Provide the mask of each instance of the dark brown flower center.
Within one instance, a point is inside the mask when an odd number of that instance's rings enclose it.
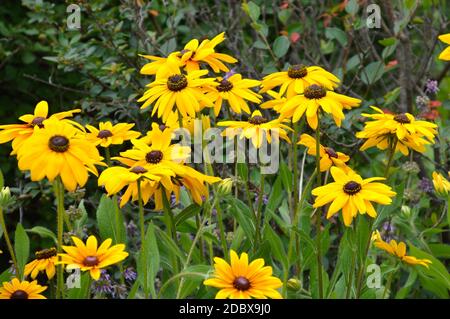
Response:
[[[15,292],[11,294],[10,299],[28,299],[28,293],[22,290],[16,290]]]
[[[163,158],[163,154],[161,151],[157,150],[154,150],[146,154],[146,161],[149,163],[156,164],[160,162]]]
[[[265,123],[267,123],[267,119],[261,116],[257,116],[259,115],[255,116],[254,116],[248,119],[248,122],[251,124],[255,125],[259,125]]]
[[[36,259],[40,260],[44,259],[48,259],[57,255],[57,252],[56,248],[52,247],[53,248],[46,249],[39,251],[35,252]]]
[[[343,189],[345,193],[349,195],[353,195],[357,193],[362,190],[361,184],[358,183],[354,181],[350,181],[345,184]]]
[[[184,75],[180,74],[176,74],[176,75],[169,76],[167,83],[167,86],[169,90],[174,91],[179,91],[187,87],[188,83],[187,79]]]
[[[63,136],[58,135],[51,137],[49,141],[49,148],[54,151],[57,152],[66,152],[69,147],[69,140],[64,136]]]
[[[219,92],[225,92],[229,91],[233,88],[233,84],[229,81],[225,79],[224,79],[222,80],[221,80],[219,85],[216,87]]]
[[[236,278],[233,283],[234,288],[241,291],[245,291],[249,289],[251,285],[250,286],[250,281],[246,278],[242,276],[240,276]]]
[[[307,87],[304,92],[304,96],[309,99],[318,99],[322,98],[326,96],[326,92],[325,88],[319,85],[314,84],[312,85]]]
[[[114,136],[113,135],[111,131],[109,130],[100,130],[97,136],[99,138],[104,139],[110,137]]]
[[[325,151],[330,158],[332,157],[334,158],[338,158],[338,154],[336,152],[333,148],[326,147],[325,150]]]
[[[143,174],[147,172],[148,172],[144,167],[140,166],[136,166],[131,169],[132,174],[133,173],[138,174]]]
[[[307,74],[307,67],[301,64],[297,64],[299,65],[294,65],[288,68],[288,76],[291,78],[302,78],[306,76]]]
[[[90,267],[94,267],[94,266],[98,265],[99,261],[97,256],[86,256],[83,262],[84,266]]]
[[[36,117],[32,120],[31,125],[32,126],[39,126],[37,127],[42,128],[44,127],[43,122],[43,121],[47,119],[44,117]]]
[[[398,122],[403,124],[407,124],[411,122],[409,118],[405,115],[407,114],[402,113],[400,114],[398,114],[394,116],[394,120]]]

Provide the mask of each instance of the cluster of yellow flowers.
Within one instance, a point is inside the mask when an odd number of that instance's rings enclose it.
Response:
[[[70,118],[82,111],[77,109],[49,116],[48,105],[44,100],[38,103],[33,113],[19,117],[23,124],[0,125],[0,143],[12,142],[12,154],[17,156],[19,170],[31,172],[31,180],[38,181],[46,178],[51,182],[59,179],[69,192],[86,184],[89,173],[98,176],[97,166],[106,167],[98,178],[98,186],[104,186],[109,196],[117,194],[126,188],[119,200],[121,207],[131,200],[144,204],[153,199],[156,210],[161,210],[172,194],[178,202],[182,185],[188,190],[194,202],[201,204],[208,197],[208,184],[219,182],[221,178],[200,173],[186,164],[191,152],[190,147],[172,143],[172,136],[175,129],[183,127],[192,132],[192,121],[197,118],[202,120],[204,128],[210,126],[209,116],[200,113],[206,108],[213,108],[214,119],[219,115],[226,101],[231,111],[226,108],[227,113],[248,114],[248,119],[240,121],[224,121],[214,124],[229,128],[222,134],[250,139],[255,147],[259,148],[264,140],[271,142],[271,130],[278,129],[280,138],[291,143],[288,133],[293,132],[293,143],[305,146],[308,154],[318,158],[320,172],[330,171],[334,181],[313,189],[315,209],[329,204],[327,219],[341,211],[345,226],[350,226],[358,213],[376,217],[377,213],[373,203],[389,205],[396,194],[385,182],[385,177],[363,178],[348,166],[350,156],[320,144],[320,121],[322,116],[330,115],[338,127],[345,118],[344,111],[359,106],[362,100],[337,93],[340,80],[334,75],[318,66],[292,65],[287,70],[268,75],[261,80],[245,79],[239,74],[230,70],[225,63],[235,64],[238,60],[229,55],[217,52],[215,47],[226,39],[222,33],[211,39],[189,41],[182,50],[171,53],[166,57],[142,56],[152,61],[141,68],[141,74],[155,76],[138,102],[143,102],[142,109],[152,106],[152,114],[160,118],[163,124],[153,123],[146,135],[132,130],[135,124],[103,122],[97,128],[88,124],[84,127]],[[112,245],[112,240],[108,239],[98,246],[96,237],[90,236],[84,244],[78,237],[72,237],[75,246],[63,246],[36,252],[36,259],[26,266],[25,275],[34,278],[43,270],[50,280],[55,274],[55,265],[64,264],[69,269],[77,268],[89,272],[96,281],[100,276],[100,269],[124,260],[128,255],[123,244]],[[264,265],[264,260],[257,259],[250,263],[245,252],[240,257],[231,249],[231,265],[221,258],[215,258],[215,275],[203,283],[222,289],[217,293],[216,298],[282,298],[277,290],[283,283],[272,275],[272,268]],[[437,132],[435,124],[417,120],[410,113],[390,114],[372,106],[378,114],[362,114],[371,119],[356,136],[366,140],[360,150],[374,146],[408,154],[409,149],[423,153],[427,144],[433,143]],[[35,282],[13,280],[10,284],[6,282],[0,290],[0,298],[41,298],[45,288]],[[428,266],[430,260],[420,260],[406,254],[405,244],[392,241],[388,244],[381,239],[378,232],[374,236],[375,245],[407,263]],[[304,114],[310,128],[316,131],[316,138],[304,133],[300,136],[288,125],[298,123]],[[119,145],[130,140],[133,148],[122,152],[119,156],[109,157],[109,145]],[[450,183],[440,175],[433,173],[435,187],[442,193],[448,194]],[[259,109],[251,109],[249,102],[259,105],[261,109],[272,110],[278,114],[278,119],[268,120]],[[226,72],[223,76],[205,77],[211,72],[204,65],[208,66],[215,73]],[[101,156],[97,147],[105,148],[105,158]],[[449,58],[447,49],[440,56],[444,59]],[[449,33],[439,38],[448,43]],[[119,162],[121,166],[112,166],[111,160]],[[262,94],[267,94],[269,98],[264,103]],[[251,89],[260,87],[258,94]]]

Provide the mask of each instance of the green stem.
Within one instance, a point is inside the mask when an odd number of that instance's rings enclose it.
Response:
[[[353,283],[353,276],[354,278],[353,272],[355,267],[356,257],[356,252],[353,248],[355,236],[355,231],[353,227],[351,229],[352,239],[351,237],[352,249],[352,254],[351,265],[349,273],[348,283],[347,288],[346,295],[345,299],[349,299],[350,297],[351,292]]]
[[[65,212],[64,205],[64,186],[60,177],[57,177],[55,184],[55,194],[57,201],[57,249],[58,253],[62,253],[63,238],[64,226],[64,216]],[[57,265],[57,285],[56,298],[59,299],[63,298],[64,283],[63,280],[63,265]]]
[[[166,192],[164,188],[161,189],[162,193],[163,207],[165,215],[166,224],[167,230],[169,235],[177,246],[179,246],[176,230],[173,213],[171,209],[170,204],[167,197]],[[175,255],[171,256],[173,271],[174,273],[178,273],[179,269],[177,257]]]
[[[258,246],[261,242],[261,232],[260,228],[262,216],[262,208],[264,191],[265,181],[264,175],[261,170],[260,173],[260,190],[259,194],[258,199],[256,214],[255,235],[255,240],[254,251],[256,252]]]
[[[6,226],[3,210],[4,209],[0,208],[0,225],[3,231],[8,250],[12,259],[16,276],[19,276],[19,270],[16,257],[14,251]]]
[[[319,298],[322,299],[323,297],[323,290],[322,267],[321,244],[321,215],[320,208],[317,212],[316,221],[316,230],[317,260],[318,282],[319,294]],[[317,187],[321,186],[320,160],[320,120],[319,113],[317,113],[318,121],[318,125],[316,131],[316,161],[317,183]]]
[[[292,140],[293,148],[292,156],[293,158],[292,162],[293,168],[293,196],[292,200],[291,219],[294,224],[295,222],[295,216],[297,211],[298,203],[299,187],[298,164],[298,144],[297,144],[299,140],[298,133],[299,135],[299,122],[298,122],[294,124],[294,135]]]
[[[143,204],[142,195],[141,185],[141,181],[139,178],[137,182],[138,194],[139,216],[140,231],[141,243],[141,258],[143,258],[145,251],[144,253],[145,245],[145,221]],[[148,292],[147,281],[148,283],[147,274],[147,269],[143,269],[144,282],[144,286],[143,288],[145,295],[146,300],[148,297]]]
[[[223,221],[223,213],[221,209],[219,204],[217,204],[216,207],[216,211],[219,228],[220,235],[220,239],[224,256],[227,256],[228,254],[228,246],[227,244],[225,231]]]
[[[398,265],[398,263],[397,262],[394,268],[389,275],[388,279],[387,280],[386,284],[383,291],[382,298],[383,299],[385,299],[387,292],[390,288],[394,277],[395,272],[396,273]]]
[[[395,136],[394,135],[392,142],[391,140],[390,147],[388,153],[388,160],[385,171],[385,176],[383,176],[387,179],[389,175],[389,171],[392,165],[394,156],[395,154],[396,147],[398,142],[398,138]]]

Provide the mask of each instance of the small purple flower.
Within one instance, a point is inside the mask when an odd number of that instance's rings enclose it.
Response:
[[[235,68],[232,69],[228,72],[227,72],[223,78],[223,80],[227,80],[232,76],[235,74],[236,74]]]
[[[422,178],[419,184],[419,187],[423,192],[428,193],[433,193],[433,189],[434,189],[433,185],[430,179],[426,178]]]
[[[436,80],[428,79],[425,86],[425,93],[430,94],[435,94],[439,91],[438,82]]]
[[[130,237],[135,237],[137,235],[137,231],[138,229],[135,223],[131,220],[130,221],[127,225],[127,232]]]
[[[123,274],[126,281],[132,282],[136,280],[137,276],[137,274],[133,268],[130,267],[126,269],[125,270]]]
[[[266,194],[263,194],[262,199],[263,204],[266,205],[268,204],[268,198]],[[255,196],[255,202],[258,203],[259,201],[259,194]]]
[[[391,233],[395,231],[395,226],[390,222],[385,222],[382,227],[386,232]]]
[[[99,279],[93,283],[93,289],[96,294],[100,294],[111,295],[114,293],[114,289],[112,281],[110,276],[107,272],[103,270]]]

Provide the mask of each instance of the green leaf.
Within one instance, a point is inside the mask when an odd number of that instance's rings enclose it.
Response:
[[[261,11],[259,6],[252,1],[249,1],[246,5],[244,2],[243,7],[244,9],[253,21],[257,21],[260,15]]]
[[[19,223],[16,228],[15,237],[14,248],[18,265],[20,276],[18,277],[23,278],[24,268],[28,260],[30,248],[30,244],[28,236],[21,223]]]
[[[8,282],[14,277],[12,273],[11,273],[9,268],[8,268],[0,274],[0,284],[1,286],[3,282]]]
[[[394,37],[390,37],[388,38],[387,38],[377,41],[381,44],[386,47],[391,46],[397,43],[397,39]]]
[[[152,296],[156,296],[156,292],[154,288],[154,282],[160,266],[160,258],[159,253],[158,246],[155,233],[155,228],[153,224],[149,224],[147,230],[143,247],[140,251],[138,259],[137,268],[139,279],[143,288],[146,295],[151,292]],[[144,273],[146,273],[147,277],[147,281],[145,285],[144,278],[145,278]]]
[[[179,298],[184,299],[189,296],[197,289],[202,286],[202,282],[205,280],[212,269],[212,267],[208,265],[195,265],[187,267],[185,270],[184,269],[181,273],[184,279],[183,288]],[[205,275],[199,275],[203,273]]]
[[[348,42],[347,36],[345,32],[344,31],[340,29],[335,27],[330,27],[332,28],[326,28],[325,31],[325,37],[328,39],[332,40],[334,39],[338,41],[342,46],[346,46]]]
[[[123,220],[123,216],[119,209],[119,216],[116,216],[116,209],[118,210],[118,206],[109,198],[104,194],[101,199],[96,213],[97,217],[98,226],[100,231],[101,238],[104,240],[111,238],[113,241],[113,243],[125,243],[126,233],[125,226]],[[119,230],[117,230],[117,222],[119,227]]]
[[[373,84],[374,83],[380,79],[384,73],[384,63],[380,61],[376,61],[369,64],[362,70],[361,74],[361,78],[363,82],[367,85]]]
[[[290,193],[292,188],[292,174],[287,165],[283,162],[280,165],[280,170],[279,172],[284,186],[287,193]]]
[[[227,199],[231,207],[229,209],[231,213],[238,223],[243,229],[247,237],[252,241],[253,241],[255,234],[255,227],[253,223],[253,219],[251,209],[240,200],[233,197]]]
[[[4,186],[4,177],[2,172],[0,168],[0,191]]]
[[[175,216],[174,220],[175,224],[175,226],[177,226],[182,223],[186,220],[196,215],[200,212],[201,208],[201,207],[194,203],[187,207],[185,209]]]
[[[357,0],[349,0],[345,8],[346,12],[353,16],[355,16],[359,9],[359,6]]]
[[[266,227],[264,231],[265,235],[265,239],[268,240],[269,243],[272,250],[272,253],[276,260],[277,260],[282,263],[284,268],[287,269],[288,267],[288,257],[283,245],[283,243],[280,238],[273,230],[271,227]]]
[[[290,43],[289,39],[285,36],[280,36],[276,38],[273,45],[273,50],[276,57],[280,58],[284,56],[288,51],[290,44]]]
[[[285,25],[286,25],[288,20],[292,13],[292,10],[288,9],[284,9],[278,12],[278,19]]]
[[[52,231],[45,227],[41,226],[36,226],[34,227],[26,230],[26,232],[36,234],[43,238],[49,238],[53,239],[54,243],[57,244],[57,240],[56,236]]]
[[[89,271],[88,271],[81,273],[80,280],[80,286],[79,288],[75,288],[67,289],[67,298],[70,299],[89,299],[90,289],[91,280]],[[72,275],[74,276],[77,274],[73,273]]]
[[[412,270],[409,275],[407,280],[405,284],[403,284],[403,287],[399,289],[395,296],[395,299],[403,299],[407,298],[411,290],[411,289],[416,281],[418,276],[417,272]]]
[[[246,163],[237,163],[237,170],[239,178],[246,182],[248,181],[248,167]]]

